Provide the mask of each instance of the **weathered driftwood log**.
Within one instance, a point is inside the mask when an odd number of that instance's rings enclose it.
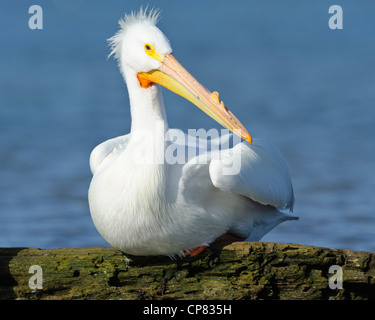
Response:
[[[251,242],[213,244],[198,256],[172,260],[166,257],[142,257],[126,256],[116,249],[104,247],[56,249],[16,248],[0,248],[0,299],[225,299],[229,300],[236,299],[375,299],[375,257],[373,253],[331,249],[303,245]],[[342,269],[333,271],[329,268],[335,265]],[[33,265],[42,267],[34,269],[28,270]],[[340,290],[340,271],[343,282]],[[39,283],[41,289],[36,288]]]

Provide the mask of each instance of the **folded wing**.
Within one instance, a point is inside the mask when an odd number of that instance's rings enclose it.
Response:
[[[293,188],[290,177],[288,165],[278,149],[268,142],[260,139],[254,139],[251,145],[246,142],[239,143],[231,149],[221,152],[219,156],[212,159],[209,170],[211,179],[215,187],[227,192],[243,195],[255,201],[265,205],[270,205],[282,209],[288,209],[293,212],[294,198]]]
[[[130,134],[125,135],[110,139],[102,143],[95,147],[91,153],[90,158],[90,167],[92,174],[95,174],[101,166],[109,164],[125,149],[128,143],[130,136]]]

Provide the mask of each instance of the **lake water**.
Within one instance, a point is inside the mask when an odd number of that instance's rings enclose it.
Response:
[[[339,1],[343,9],[343,30],[331,30],[328,25],[330,4],[326,1],[236,1],[194,1],[154,1],[150,4],[163,10],[159,26],[170,40],[176,57],[206,88],[219,91],[222,99],[254,136],[270,140],[280,149],[290,165],[296,200],[294,213],[301,219],[282,224],[264,237],[264,241],[286,242],[375,252],[375,16],[375,3],[371,1]],[[43,9],[43,30],[30,30],[28,25],[30,1],[2,0],[0,7],[0,246],[29,246],[45,248],[97,246],[108,245],[95,230],[89,213],[87,192],[91,177],[88,162],[91,149],[104,140],[127,133],[131,125],[127,92],[115,62],[110,58],[106,40],[116,32],[118,19],[125,13],[140,8],[140,1],[36,1]],[[170,127],[183,129],[220,127],[196,107],[172,93],[163,90]]]

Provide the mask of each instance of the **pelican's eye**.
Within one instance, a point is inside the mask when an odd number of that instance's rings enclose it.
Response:
[[[158,60],[161,61],[163,60],[163,56],[155,50],[153,46],[151,44],[147,43],[144,46],[145,51],[149,56]]]

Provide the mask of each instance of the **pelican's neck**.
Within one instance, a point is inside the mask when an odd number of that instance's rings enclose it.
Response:
[[[155,84],[148,88],[141,88],[137,75],[133,70],[125,69],[124,74],[130,100],[131,116],[132,120],[131,127],[131,133],[134,133],[139,130],[158,130],[162,128],[163,133],[167,132],[168,126],[163,101],[161,91],[158,85]]]
[[[135,155],[141,165],[146,164],[150,164],[159,165],[164,163],[164,159],[166,144],[166,134],[168,127],[160,88],[155,84],[148,88],[141,88],[137,75],[134,71],[125,69],[124,74],[128,90],[130,100],[131,116],[132,120],[131,125],[131,137],[127,148],[129,152]],[[160,170],[163,166],[158,166]]]

